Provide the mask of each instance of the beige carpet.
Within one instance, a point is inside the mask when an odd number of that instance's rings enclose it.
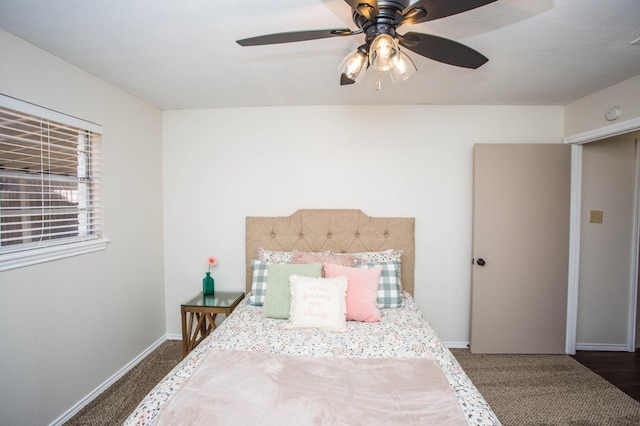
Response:
[[[505,426],[518,425],[564,425],[579,426],[602,425],[640,425],[640,404],[576,361],[566,355],[471,355],[467,349],[453,349],[452,351],[472,380]],[[113,385],[85,407],[65,425],[120,425],[144,397],[181,359],[181,341],[167,341]]]
[[[476,386],[504,425],[571,425],[575,426],[602,425],[640,425],[640,404],[601,377],[568,356],[564,355],[472,355],[467,349],[453,349],[452,351]]]

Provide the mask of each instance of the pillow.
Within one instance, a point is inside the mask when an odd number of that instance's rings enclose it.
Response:
[[[259,248],[258,251],[257,260],[266,262],[271,263],[290,263],[292,252],[288,251],[273,251],[262,248]]]
[[[285,327],[290,329],[303,328],[314,328],[342,332],[346,331],[346,306],[345,297],[347,290],[347,278],[343,276],[335,278],[311,278],[292,275],[290,279],[291,302],[290,313],[290,323]]]
[[[341,253],[331,252],[331,254],[336,255],[342,255],[340,256],[348,255],[355,256],[357,262],[364,263],[372,263],[381,262],[396,261],[400,263],[403,250],[389,249],[381,251],[366,252],[354,253]]]
[[[285,319],[289,318],[291,296],[289,276],[294,274],[302,276],[320,278],[323,264],[317,263],[312,264],[269,264],[267,267],[267,291],[264,299],[263,310],[263,316],[268,318]]]
[[[400,281],[400,263],[396,261],[390,261],[388,262],[366,263],[356,263],[356,268],[373,268],[381,266],[382,268],[378,285],[378,291],[377,300],[378,308],[394,308],[403,306]]]
[[[348,281],[348,285],[346,297],[347,315],[347,320],[366,322],[376,322],[381,320],[381,314],[377,305],[378,288],[382,269],[382,265],[368,269],[350,267],[327,263],[323,263],[324,277],[330,278],[342,276],[346,277]]]
[[[256,260],[251,260],[252,272],[252,284],[251,293],[249,297],[248,302],[253,305],[259,306],[263,306],[267,285],[267,266],[269,263]]]
[[[257,259],[261,261],[272,263],[291,263],[291,260],[293,253],[292,251],[274,251],[262,248],[258,248],[258,255]],[[322,255],[327,255],[332,254],[328,251],[323,252],[309,252],[307,253]]]
[[[311,263],[328,263],[346,266],[354,266],[356,258],[351,255],[334,255],[327,253],[301,252],[294,251],[291,257],[290,263],[294,264]]]

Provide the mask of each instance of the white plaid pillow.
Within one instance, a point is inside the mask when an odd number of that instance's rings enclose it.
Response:
[[[267,286],[268,268],[269,263],[267,262],[256,260],[251,260],[252,272],[252,285],[251,294],[248,300],[251,305],[262,306],[264,302],[266,293]]]
[[[401,293],[400,276],[400,262],[396,261],[390,261],[386,262],[366,263],[356,263],[355,267],[362,268],[372,268],[380,265],[382,269],[378,286],[378,295],[377,300],[378,308],[395,308],[403,306],[403,302]]]

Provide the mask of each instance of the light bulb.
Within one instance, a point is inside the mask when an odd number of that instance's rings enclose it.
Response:
[[[368,62],[368,58],[366,50],[361,45],[358,49],[350,53],[342,62],[339,67],[340,72],[348,78],[356,82],[360,82],[362,79],[366,70]]]
[[[407,79],[414,74],[417,70],[415,65],[408,55],[407,56],[404,52],[400,52],[399,60],[396,66],[389,71],[391,79],[394,84]]]
[[[371,44],[369,56],[369,62],[374,69],[378,71],[388,71],[396,66],[400,58],[400,52],[396,40],[388,34],[380,34],[375,38]]]

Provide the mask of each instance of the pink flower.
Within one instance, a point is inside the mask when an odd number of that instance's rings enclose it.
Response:
[[[218,261],[216,257],[210,256],[208,259],[209,269],[209,273],[211,269],[211,266],[213,266],[217,265]]]

